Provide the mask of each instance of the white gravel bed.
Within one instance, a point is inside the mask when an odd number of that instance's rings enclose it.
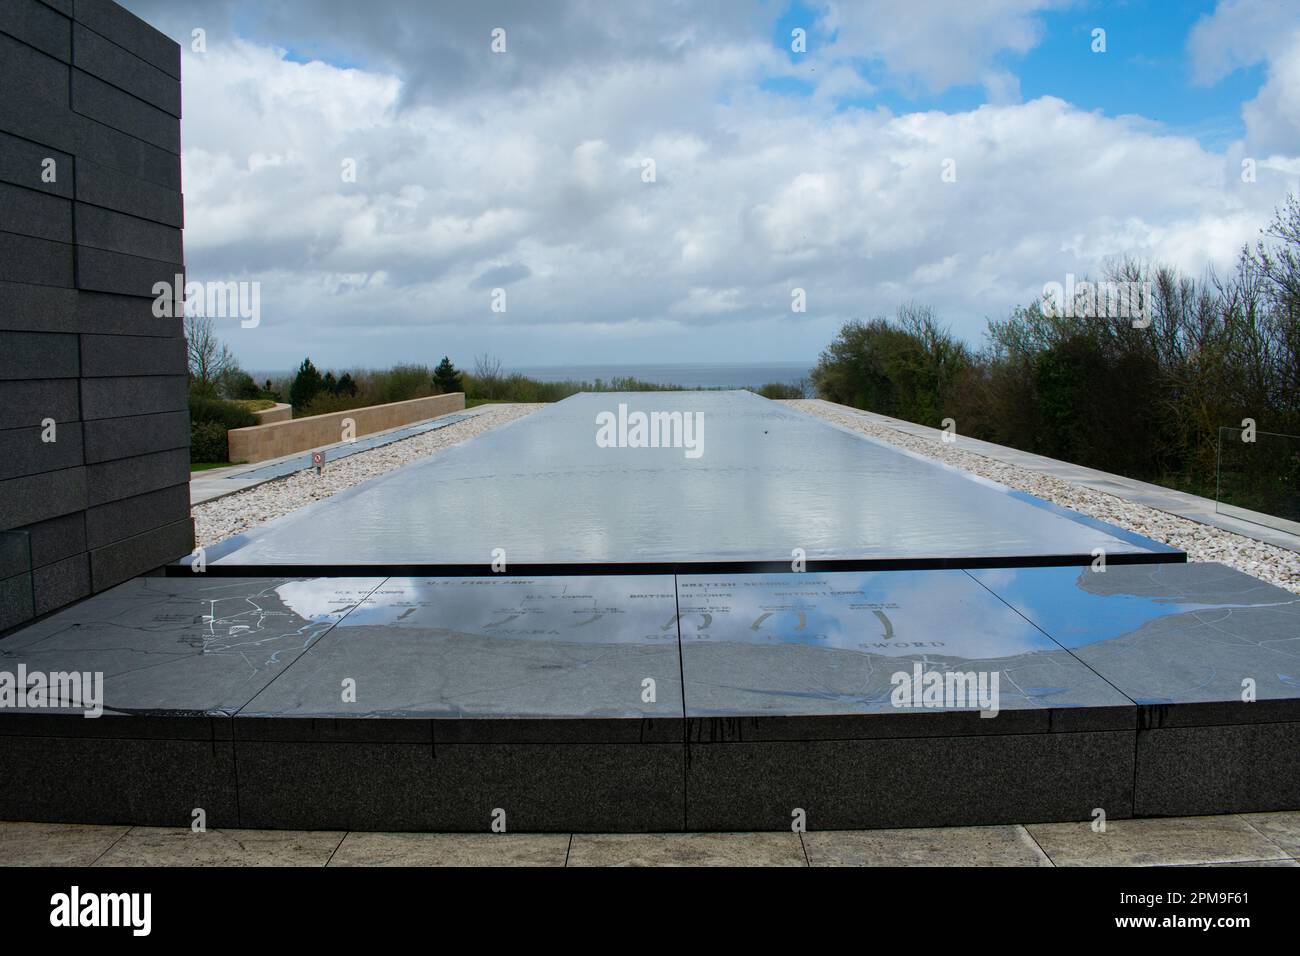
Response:
[[[523,403],[497,405],[457,423],[327,463],[321,476],[309,469],[193,506],[197,546],[207,547],[373,478],[471,439],[491,429],[524,416],[544,406]]]
[[[790,400],[785,405],[961,469],[1186,551],[1189,561],[1220,562],[1300,595],[1300,556],[1285,549],[1065,481],[1058,477],[1010,465],[961,448],[960,441],[948,445],[939,440],[919,437],[848,413],[840,412],[810,400]]]

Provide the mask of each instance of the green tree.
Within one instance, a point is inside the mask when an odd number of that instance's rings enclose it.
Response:
[[[262,397],[261,390],[251,376],[237,367],[233,367],[222,374],[218,382],[218,390],[223,398],[234,400],[242,400],[257,399]]]
[[[462,377],[460,372],[453,365],[449,357],[445,356],[435,369],[432,378],[433,387],[440,393],[444,394],[463,391]]]
[[[821,357],[811,376],[819,394],[827,399],[893,416],[937,426],[947,409],[956,383],[972,363],[968,350],[945,329],[939,326],[929,308],[906,305],[899,309],[895,321],[880,317],[867,322],[853,321],[847,323]]]
[[[291,384],[289,392],[289,401],[296,410],[300,410],[306,407],[324,388],[324,380],[308,356],[303,360]]]

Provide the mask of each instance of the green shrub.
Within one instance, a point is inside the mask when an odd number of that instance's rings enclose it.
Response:
[[[228,446],[226,434],[229,429],[252,426],[257,424],[257,418],[246,408],[236,403],[191,394],[189,401],[191,432],[190,454],[192,463],[224,462],[228,460]]]
[[[757,394],[767,399],[778,400],[802,399],[807,397],[805,386],[795,383],[768,383],[757,389]]]
[[[372,374],[371,386],[373,393],[365,404],[386,404],[434,395],[433,382],[433,371],[425,365],[405,364],[396,366],[386,371],[377,371]]]
[[[234,402],[191,395],[189,401],[189,407],[191,422],[217,422],[229,429],[253,426],[258,423],[257,418],[245,407]]]
[[[320,392],[306,406],[295,411],[295,417],[300,418],[355,409],[365,407],[369,404],[364,397]]]
[[[896,320],[878,318],[868,322],[850,321],[822,355],[811,377],[819,395],[829,400],[936,427],[951,403],[951,396],[972,362],[968,349],[937,322],[928,308],[909,306],[900,307]]]
[[[255,412],[267,410],[273,407],[277,404],[274,400],[267,398],[254,398],[245,400],[235,400],[234,404],[238,405],[251,412]]]
[[[262,397],[262,389],[247,373],[237,368],[232,368],[223,372],[217,383],[218,390],[221,395],[232,400],[250,400]]]
[[[227,430],[220,422],[208,421],[204,422],[191,422],[191,443],[190,450],[192,463],[218,463],[228,461],[228,451]]]

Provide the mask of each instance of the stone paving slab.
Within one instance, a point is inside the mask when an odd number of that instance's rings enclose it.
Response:
[[[674,580],[668,576],[609,576],[526,579],[505,577],[389,579],[374,587],[340,622],[348,625],[320,638],[310,654],[255,696],[240,712],[240,721],[253,717],[296,718],[400,717],[405,721],[433,718],[502,718],[517,726],[522,719],[587,720],[594,735],[579,740],[605,739],[604,725],[623,721],[632,742],[644,739],[640,718],[681,719],[682,713]],[[464,743],[484,737],[463,731],[452,739],[438,735],[442,722],[435,723],[434,742]],[[643,682],[650,678],[657,684],[653,702],[646,702]],[[344,700],[339,688],[351,678],[356,690]],[[681,741],[680,725],[667,740]],[[528,739],[516,732],[511,741]]]
[[[173,866],[206,867],[323,866],[328,862],[345,836],[343,832],[317,831],[242,830],[213,829],[201,832],[180,828],[134,827],[94,862],[96,866],[167,867]]]
[[[966,573],[1142,708],[1142,727],[1160,727],[1300,720],[1300,597],[1221,564],[1206,562],[1186,565],[1108,567],[1105,572],[1076,568],[975,569]],[[1247,686],[1251,691],[1249,704],[1242,698]]]
[[[0,866],[90,866],[105,853],[131,829],[126,826],[111,826],[46,823],[0,822]]]
[[[1296,811],[1246,814],[1240,817],[1293,858],[1300,859],[1300,812]]]
[[[807,866],[807,859],[797,833],[759,833],[579,834],[574,834],[568,866]]]
[[[1093,823],[1028,825],[1025,829],[1057,866],[1133,866],[1230,863],[1256,861],[1286,861],[1289,856],[1277,843],[1267,838],[1242,815],[1211,817],[1195,817],[1107,821],[1104,833],[1093,829]]]
[[[966,712],[975,733],[1045,732],[1049,727],[1045,712],[1037,722],[1019,712],[1070,709],[1114,716],[1091,729],[1129,729],[1134,727],[1131,701],[968,574],[961,570],[881,571],[676,576],[687,718],[717,717],[899,716],[934,711]],[[919,698],[899,706],[895,674],[977,672],[999,671],[997,720],[980,717],[977,697],[925,707]],[[838,721],[832,736],[904,736],[889,720],[858,721],[856,735]],[[764,739],[755,729],[745,739]],[[797,739],[811,739],[812,732],[802,731]]]
[[[210,578],[192,574],[188,577],[138,577],[20,630],[0,641],[0,668],[9,671],[103,673],[103,712],[132,715],[229,715],[246,704],[382,582],[384,578]],[[93,692],[83,687],[78,694],[68,693],[62,711],[72,714],[94,709]],[[11,706],[0,712],[0,731],[20,716],[49,717],[50,706],[33,709]],[[88,736],[103,732],[101,724],[87,719],[79,730]]]
[[[805,833],[802,837],[811,866],[1053,866],[1052,862],[1022,825],[955,828],[927,828],[866,831],[816,831]]]
[[[330,861],[329,866],[526,866],[561,867],[565,865],[571,839],[568,834],[520,834],[374,833],[348,833]]]

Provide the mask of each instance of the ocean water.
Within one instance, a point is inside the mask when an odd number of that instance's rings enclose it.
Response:
[[[503,367],[504,372],[517,372],[531,378],[544,382],[609,380],[629,377],[656,384],[674,385],[686,388],[756,388],[769,383],[790,384],[809,378],[812,367],[810,363],[716,364],[683,363],[679,364],[626,364],[517,367]]]

